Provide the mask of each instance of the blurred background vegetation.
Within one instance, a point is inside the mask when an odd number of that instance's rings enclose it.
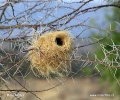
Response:
[[[102,85],[104,84],[108,84],[107,85],[106,89],[111,93],[113,93],[119,96],[120,92],[120,9],[118,8],[111,8],[112,15],[111,13],[110,15],[106,13],[106,18],[105,22],[110,23],[110,26],[106,29],[108,30],[112,31],[111,32],[110,36],[106,37],[100,44],[100,46],[96,45],[93,47],[96,49],[95,54],[95,56],[98,62],[100,61],[102,61],[103,62],[99,64],[99,63],[96,65],[95,63],[96,68],[97,67],[96,71],[93,71],[93,69],[91,69],[91,67],[85,69],[85,75],[90,75],[94,73],[99,72],[98,78]],[[97,38],[105,37],[108,34],[104,32],[102,34],[99,30],[98,35],[95,34],[94,36]],[[115,2],[116,1],[112,2],[115,4],[119,4],[119,1]],[[111,2],[110,0],[108,3]],[[115,30],[117,31],[114,31]]]

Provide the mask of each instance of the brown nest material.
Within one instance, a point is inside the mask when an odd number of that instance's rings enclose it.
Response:
[[[33,71],[37,76],[41,75],[47,77],[48,77],[52,74],[59,75],[68,75],[69,71],[70,73],[71,66],[70,68],[71,64],[70,58],[71,58],[72,47],[73,39],[71,37],[69,32],[65,31],[54,31],[56,32],[52,32],[44,34],[41,36],[36,40],[35,40],[29,48],[29,49],[33,49],[28,52],[29,61],[31,62],[31,67]]]

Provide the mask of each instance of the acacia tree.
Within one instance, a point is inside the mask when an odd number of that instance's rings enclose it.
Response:
[[[112,30],[117,30],[112,32],[111,31],[111,35],[110,38],[106,38],[105,40],[101,42],[101,45],[99,49],[98,49],[96,53],[97,57],[101,60],[106,64],[106,69],[103,70],[105,71],[101,71],[102,70],[105,66],[100,64],[99,66],[98,64],[98,69],[100,70],[102,75],[103,76],[99,78],[103,81],[101,82],[105,81],[108,81],[109,83],[109,85],[107,86],[111,87],[107,89],[111,92],[114,92],[118,94],[119,94],[120,87],[119,89],[120,82],[119,81],[120,77],[119,75],[120,71],[119,67],[120,68],[119,62],[120,60],[119,56],[120,52],[119,50],[120,46],[119,47],[120,41],[119,42],[120,34],[119,36],[120,32],[119,29],[120,25],[120,21],[119,16],[120,18],[120,13],[119,8],[112,8],[112,16],[108,15],[106,15],[107,17],[107,21],[111,23],[109,28]],[[115,4],[119,4],[119,0],[118,2],[112,2]],[[102,37],[101,34],[100,37]]]
[[[111,30],[105,29],[91,25],[87,24],[88,21],[89,23],[89,18],[83,18],[81,21],[81,16],[85,16],[86,14],[91,13],[100,9],[107,8],[111,7],[120,8],[119,4],[106,4],[104,3],[96,6],[92,5],[91,5],[94,0],[81,0],[78,2],[68,2],[52,0],[38,0],[33,1],[23,0],[13,0],[9,1],[1,2],[0,7],[0,55],[1,83],[5,85],[7,89],[1,89],[0,91],[11,91],[11,93],[16,92],[14,93],[24,92],[28,93],[29,92],[35,96],[36,98],[41,99],[41,98],[37,96],[34,92],[43,92],[38,90],[34,91],[28,89],[18,81],[15,77],[17,77],[18,73],[23,79],[28,75],[29,68],[26,69],[26,72],[23,68],[23,62],[27,62],[26,61],[23,56],[25,56],[28,51],[30,51],[26,48],[31,44],[31,40],[34,38],[34,34],[37,34],[37,36],[40,36],[45,33],[51,31],[65,30],[75,33],[73,34],[75,38],[76,39],[80,39],[82,34],[84,34],[86,30],[96,29],[97,30],[103,31],[108,33],[108,35],[102,38],[98,38],[93,40],[91,38],[89,42],[84,42],[87,43],[82,45],[79,43],[77,44],[74,51],[75,58],[69,60],[79,62],[84,62],[81,66],[81,70],[90,63],[89,66],[93,63],[98,64],[102,64],[106,66],[102,60],[90,59],[86,53],[86,57],[78,52],[78,48],[80,48],[99,43],[101,41],[105,39],[112,32],[116,30]],[[21,88],[19,89],[10,89],[7,85],[7,78],[8,78],[17,82],[17,84],[21,86]],[[42,91],[47,91],[58,86],[62,84],[62,81],[61,83],[49,89]],[[79,28],[81,28],[81,31],[75,31]],[[70,77],[73,77],[78,71],[76,73],[71,75]],[[22,72],[23,69],[25,71],[24,74]],[[113,68],[114,66],[109,65]],[[85,6],[88,5],[90,6]]]

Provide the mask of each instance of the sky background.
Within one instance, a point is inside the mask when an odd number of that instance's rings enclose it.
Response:
[[[89,18],[89,22],[88,20],[86,24],[90,25],[94,23],[99,27],[109,26],[109,23],[104,23],[106,17],[105,17],[108,12],[107,13],[105,9],[101,9],[94,12],[91,12],[80,16],[79,18],[82,22],[82,20],[87,20],[85,19]],[[95,6],[105,4],[107,3],[103,0],[93,0],[93,2],[92,2],[88,5],[85,6],[86,8],[91,6]],[[24,5],[24,4],[21,3],[20,5],[20,3],[16,5],[13,7],[17,10],[14,10],[17,12],[15,12],[16,14],[21,12],[27,9],[26,8]],[[69,12],[71,11],[67,10],[66,11],[63,9],[58,10],[56,9],[54,13],[54,15],[59,17],[59,13],[61,15],[65,13]],[[40,18],[42,19],[44,15],[43,15],[39,13],[35,14],[33,15],[35,16],[31,16],[36,19],[40,19]],[[80,28],[77,29],[73,30],[72,29],[71,33],[77,34],[81,31],[83,30]],[[90,30],[89,30],[87,31],[86,32],[86,33],[81,35],[81,37],[85,37],[89,35],[90,35]],[[80,0],[62,0],[65,2],[78,2],[82,0]],[[7,1],[8,0],[0,0],[0,6],[5,4]],[[12,12],[11,7],[8,7],[7,9],[9,13],[10,11],[12,15]],[[48,18],[48,20],[45,20],[44,23],[46,23],[54,19],[50,18],[52,19]],[[58,2],[59,4],[61,0],[56,0],[59,1],[54,3],[51,5],[56,5],[56,7]],[[14,29],[15,36],[18,31],[17,28],[15,31]],[[73,24],[78,22],[76,21],[74,21],[70,23],[72,23]],[[8,24],[12,24],[11,25],[15,22],[12,21]],[[23,24],[25,24],[28,22],[23,22]],[[33,22],[32,22],[33,24],[35,23]],[[75,5],[70,5],[73,6]],[[32,31],[31,33],[33,33]],[[32,3],[31,4],[32,6]],[[64,3],[63,4],[64,6]]]

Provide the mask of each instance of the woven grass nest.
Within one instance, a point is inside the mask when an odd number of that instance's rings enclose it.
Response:
[[[35,40],[29,48],[29,49],[33,49],[28,52],[28,54],[29,60],[31,64],[31,68],[35,75],[37,76],[41,75],[47,77],[48,77],[52,74],[59,75],[59,76],[64,75],[68,75],[70,71],[71,67],[70,68],[71,63],[70,58],[71,58],[72,46],[73,41],[71,37],[69,32],[65,31],[54,31],[56,32],[52,32],[44,34],[37,39]]]

